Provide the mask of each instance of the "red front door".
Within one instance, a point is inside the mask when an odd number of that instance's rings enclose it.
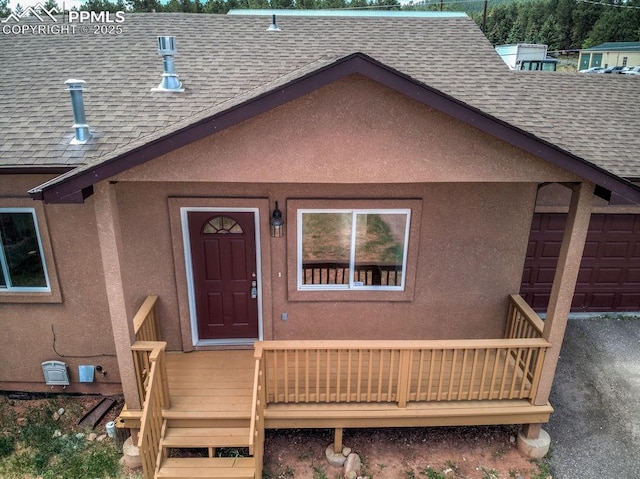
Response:
[[[258,310],[255,229],[254,212],[216,212],[190,211],[188,215],[188,219],[198,333],[199,340],[224,339],[258,339]]]

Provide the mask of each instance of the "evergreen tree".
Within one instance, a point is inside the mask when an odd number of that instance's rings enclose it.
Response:
[[[637,41],[640,22],[640,9],[613,7],[601,7],[605,10],[599,17],[583,44],[585,48],[607,42],[614,42]],[[627,2],[626,6],[635,6],[628,4],[632,2]]]
[[[131,9],[135,12],[152,12],[154,11],[159,12],[164,10],[163,6],[160,4],[159,0],[131,0]]]
[[[62,11],[61,9],[56,2],[56,0],[47,0],[45,4],[44,2],[43,8],[50,12],[52,12],[54,8],[56,12],[61,13]],[[0,11],[1,9],[1,0],[0,2]]]
[[[122,11],[124,6],[121,4],[112,2],[108,0],[86,0],[80,7],[80,11],[105,11],[114,13],[118,11]]]
[[[25,11],[19,2],[16,6],[14,13],[19,16]]]
[[[4,18],[8,16],[11,13],[8,6],[8,0],[0,0],[0,18]]]
[[[319,0],[318,7],[324,9],[338,9],[345,8],[346,6],[346,1],[344,0]]]
[[[301,9],[317,9],[318,7],[318,3],[317,5],[316,0],[297,0],[296,3],[296,8]]]
[[[367,7],[369,4],[367,0],[352,0],[346,5],[350,8],[358,8]]]

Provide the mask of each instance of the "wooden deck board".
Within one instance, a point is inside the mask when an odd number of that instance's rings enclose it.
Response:
[[[252,350],[233,350],[229,351],[210,351],[186,353],[167,353],[167,373],[171,406],[162,414],[169,419],[246,419],[250,417],[253,389],[254,359]]]
[[[175,427],[168,428],[163,439],[163,447],[175,448],[230,447],[245,447],[248,443],[250,435],[250,428],[212,428]]]
[[[252,458],[170,458],[164,460],[159,471],[158,478],[184,479],[203,478],[218,478],[222,479],[249,478],[254,478],[255,472],[255,465]]]

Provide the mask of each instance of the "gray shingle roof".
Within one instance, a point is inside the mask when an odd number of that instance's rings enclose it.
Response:
[[[415,79],[528,132],[619,176],[640,177],[640,79],[619,75],[590,75],[509,71],[471,19],[465,18],[278,17],[279,32],[267,32],[271,17],[179,14],[127,14],[121,35],[0,35],[0,132],[0,166],[50,166],[91,164],[101,162],[168,132],[237,103],[353,52],[361,52]],[[96,136],[85,145],[68,145],[73,133],[70,101],[63,82],[72,77],[87,81],[85,96],[87,119]],[[182,94],[150,92],[159,83],[163,65],[156,48],[157,35],[174,35],[177,39],[176,69],[187,90]]]

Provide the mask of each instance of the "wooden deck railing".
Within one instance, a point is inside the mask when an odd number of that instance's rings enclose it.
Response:
[[[510,399],[531,399],[535,396],[545,351],[550,346],[545,340],[533,339],[423,341],[276,341],[256,343],[256,357],[264,362],[265,405],[281,403],[397,403],[398,407],[405,408],[408,402]]]
[[[134,332],[136,341],[160,341],[159,325],[157,313],[157,304],[158,296],[152,295],[146,298],[133,319]]]
[[[141,427],[138,437],[138,444],[143,470],[143,479],[153,479],[156,471],[163,425],[162,408],[169,408],[169,396],[165,360],[166,342],[137,342],[131,347],[135,351],[145,350],[149,352],[149,358],[150,370],[141,420]]]
[[[148,296],[143,303],[134,317],[133,321],[135,338],[134,346],[140,343],[147,343],[160,341],[159,330],[159,326],[156,306],[158,297],[156,296]],[[149,354],[153,346],[148,343],[146,346],[138,349],[132,349],[138,392],[141,404],[145,402],[150,370],[150,363]]]
[[[264,415],[265,395],[263,362],[258,357],[255,361],[255,365],[252,406],[251,414],[249,448],[250,454],[255,458],[256,470],[255,478],[262,478],[262,469],[264,454]]]
[[[524,338],[543,338],[544,323],[534,310],[528,305],[520,295],[510,295],[509,300],[509,307],[505,334],[505,338],[509,339]]]
[[[302,276],[303,284],[349,284],[350,263],[346,262],[305,261],[302,265]],[[360,282],[364,285],[374,285],[397,286],[402,284],[402,265],[394,263],[371,263],[369,264],[357,264],[354,269],[354,281]]]

